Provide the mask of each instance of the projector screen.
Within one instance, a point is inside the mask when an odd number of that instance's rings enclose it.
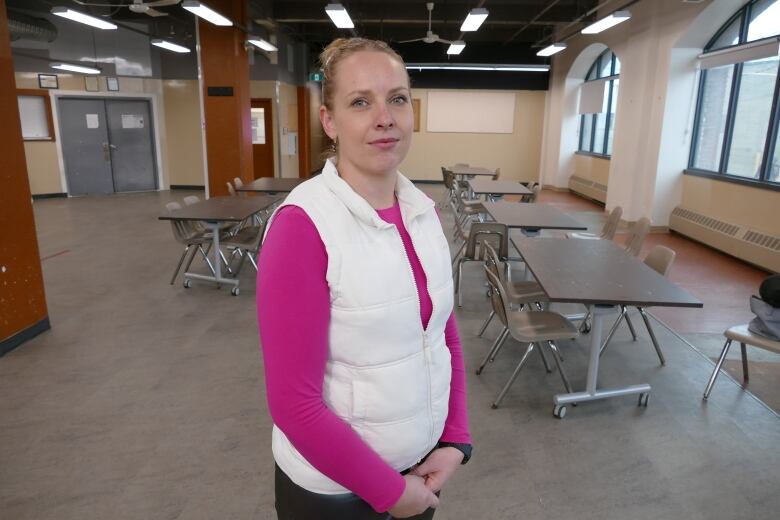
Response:
[[[427,132],[485,133],[494,133],[511,134],[514,130],[515,92],[491,92],[429,91],[427,106]]]

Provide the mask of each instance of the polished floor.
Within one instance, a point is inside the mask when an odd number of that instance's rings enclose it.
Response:
[[[189,290],[167,283],[181,249],[172,239],[169,224],[156,220],[165,203],[190,193],[157,193],[37,201],[35,208],[52,329],[0,359],[0,516],[3,520],[140,519],[274,519],[269,417],[264,397],[262,356],[258,345],[252,271],[243,272],[240,297],[199,283]],[[638,408],[634,397],[580,404],[561,421],[552,417],[552,394],[562,391],[559,377],[545,372],[539,359],[534,357],[497,411],[489,406],[521,356],[520,349],[510,344],[480,377],[473,372],[499,330],[494,323],[482,339],[475,334],[488,309],[483,276],[476,265],[465,272],[465,306],[457,311],[468,371],[470,421],[475,444],[474,460],[455,475],[443,493],[438,519],[774,519],[780,506],[780,451],[780,420],[776,413],[728,377],[721,377],[709,402],[701,402],[701,392],[713,367],[709,349],[718,349],[723,328],[748,318],[747,301],[763,275],[760,271],[675,235],[653,235],[649,241],[672,241],[679,254],[671,276],[706,302],[699,314],[655,312],[696,349],[660,326],[656,329],[667,356],[667,367],[661,367],[644,333],[634,343],[623,326],[603,359],[602,383],[607,386],[646,381],[654,386],[649,408]],[[568,373],[575,387],[584,385],[587,337],[561,344]],[[601,209],[574,196],[543,192],[543,198],[598,226]],[[777,357],[757,355],[755,367],[767,366],[769,392],[778,396]],[[442,188],[425,184],[423,188],[437,198]],[[444,210],[442,220],[449,227],[452,217]]]

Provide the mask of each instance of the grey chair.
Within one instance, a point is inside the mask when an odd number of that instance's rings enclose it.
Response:
[[[638,256],[641,250],[641,248],[650,230],[650,220],[645,217],[641,217],[632,227],[628,234],[628,237],[625,243],[625,249],[634,256]]]
[[[511,311],[507,304],[508,298],[499,279],[485,265],[485,270],[491,289],[491,302],[496,314],[507,329],[507,333],[501,341],[494,345],[488,353],[477,371],[477,375],[483,371],[486,364],[494,361],[509,336],[518,342],[527,344],[525,352],[509,379],[500,392],[492,405],[493,409],[497,408],[518,376],[533,350],[538,349],[547,369],[548,368],[541,345],[545,342],[550,348],[557,368],[567,392],[572,392],[571,386],[562,367],[562,363],[556,341],[576,338],[578,334],[577,328],[570,321],[560,314],[549,311]]]
[[[180,271],[185,258],[193,247],[195,248],[190,255],[184,271],[188,271],[196,253],[199,251],[213,275],[215,272],[214,268],[208,256],[208,250],[211,245],[211,238],[198,231],[186,221],[170,220],[172,231],[176,241],[185,246],[169,284],[173,285]],[[169,212],[179,210],[183,207],[178,202],[170,202],[166,204],[166,208]]]
[[[258,269],[257,259],[261,246],[262,240],[268,221],[266,220],[259,226],[252,226],[244,228],[234,236],[227,239],[222,243],[229,248],[233,248],[233,252],[231,256],[231,263],[237,255],[239,258],[238,264],[233,271],[234,278],[239,275],[245,260],[248,258],[256,273]]]
[[[468,220],[476,218],[482,220],[486,210],[483,204],[479,201],[465,200],[463,194],[464,190],[459,189],[457,185],[453,195],[454,197],[454,209],[456,222],[460,221],[461,225],[465,224]]]
[[[229,195],[234,197],[237,196],[237,193],[234,187],[230,182],[226,182],[227,187],[229,194]]]
[[[498,223],[485,223],[475,222],[471,226],[466,236],[463,244],[453,259],[453,266],[456,266],[455,291],[457,297],[458,307],[462,307],[462,274],[463,264],[467,262],[483,262],[484,254],[482,250],[485,243],[491,243],[495,245],[500,257],[506,259],[508,256],[508,230],[506,225]],[[461,233],[463,233],[463,229],[459,227]]]
[[[780,355],[780,341],[773,340],[767,337],[756,334],[749,330],[748,323],[731,327],[724,332],[726,340],[718,361],[708,382],[703,395],[704,400],[708,399],[733,341],[740,341],[741,351],[741,357],[743,372],[743,387],[747,385],[749,381],[748,362],[746,345],[751,345]]]
[[[490,244],[484,243],[484,250],[485,256],[484,258],[485,264],[492,273],[498,278],[505,290],[508,298],[509,309],[522,308],[527,305],[536,305],[539,310],[543,309],[540,304],[548,302],[548,298],[538,283],[534,281],[511,281],[511,269],[507,260],[504,263],[505,268],[502,272],[500,265],[502,262],[495,250]],[[489,324],[496,315],[495,311],[491,309],[490,314],[481,327],[477,336],[481,338]],[[506,328],[504,328],[495,341],[499,341],[503,335],[507,333]]]
[[[566,238],[589,239],[597,239],[612,240],[614,237],[618,227],[623,212],[622,207],[616,206],[610,213],[603,226],[600,234],[581,232],[570,232],[566,234]]]
[[[649,252],[644,261],[646,265],[665,277],[668,276],[669,271],[676,255],[675,251],[662,245],[655,245]],[[627,306],[621,306],[621,311],[617,319],[610,330],[600,351],[602,355],[622,320],[625,318],[632,334],[634,340],[636,340],[636,334],[627,312]],[[643,307],[636,307],[643,320],[661,365],[665,365],[665,358],[650,323],[647,313]]]
[[[529,182],[526,187],[533,193],[527,195],[523,195],[520,202],[533,203],[537,201],[539,190],[539,184],[535,182]]]

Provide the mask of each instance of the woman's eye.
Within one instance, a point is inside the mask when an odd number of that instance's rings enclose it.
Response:
[[[353,106],[358,107],[362,107],[367,105],[367,103],[365,99],[356,99],[350,104]]]
[[[402,104],[407,102],[407,100],[406,96],[397,96],[391,100],[393,101],[391,102],[398,104]]]

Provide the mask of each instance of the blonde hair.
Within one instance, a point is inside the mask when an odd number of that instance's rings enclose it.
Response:
[[[336,67],[343,60],[356,52],[367,51],[382,52],[397,60],[403,65],[405,61],[388,44],[383,41],[357,37],[351,38],[339,38],[333,41],[320,53],[319,60],[323,72],[322,89],[322,103],[328,110],[332,110],[332,93],[335,88]]]

